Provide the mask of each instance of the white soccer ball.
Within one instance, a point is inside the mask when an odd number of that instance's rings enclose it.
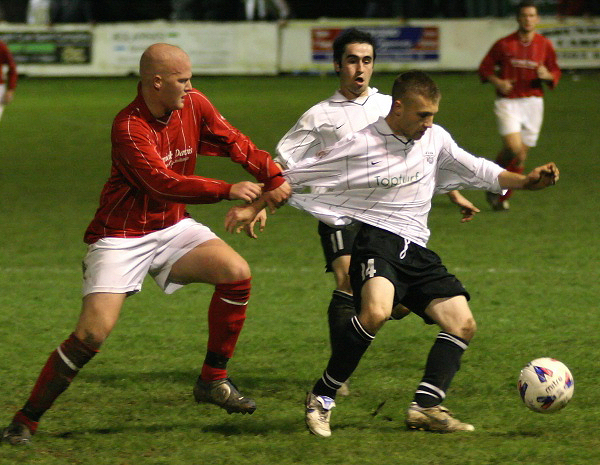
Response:
[[[555,412],[565,407],[572,397],[574,392],[574,379],[569,369],[561,361],[546,357],[533,360],[524,367],[521,371],[518,382],[518,386],[519,392],[523,401],[527,407],[536,412],[543,413],[550,413]]]

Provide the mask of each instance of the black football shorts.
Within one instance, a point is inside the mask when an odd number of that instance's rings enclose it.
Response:
[[[318,223],[318,232],[320,237],[326,263],[326,272],[333,272],[332,264],[335,259],[344,255],[351,255],[354,241],[361,223],[353,223],[344,227],[332,227],[322,222]]]
[[[359,309],[362,285],[370,278],[380,276],[387,278],[395,287],[394,306],[401,303],[429,324],[435,323],[423,313],[433,299],[463,295],[469,300],[470,296],[458,279],[447,270],[436,253],[426,248],[406,240],[400,236],[374,226],[363,224],[355,239],[350,268],[350,275],[355,301]]]

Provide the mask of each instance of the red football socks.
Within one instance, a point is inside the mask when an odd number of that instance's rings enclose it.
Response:
[[[214,293],[208,311],[208,317],[209,335],[207,349],[207,355],[202,368],[201,377],[203,381],[213,381],[227,377],[226,364],[232,356],[246,317],[246,310],[250,294],[251,284],[251,278],[236,282],[216,285]]]
[[[51,353],[38,378],[36,383],[26,404],[14,417],[14,421],[24,423],[31,429],[34,425],[34,431],[37,426],[37,422],[44,412],[49,409],[58,396],[67,389],[71,382],[78,372],[98,351],[87,346],[72,333],[58,348]],[[23,416],[27,417],[32,424],[23,421]]]

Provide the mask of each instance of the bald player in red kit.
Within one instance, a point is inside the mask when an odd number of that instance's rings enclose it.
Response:
[[[264,194],[274,209],[286,202],[291,190],[268,153],[260,149],[223,118],[206,97],[191,85],[191,63],[186,53],[178,47],[166,44],[153,44],[143,54],[140,61],[140,80],[137,98],[116,116],[112,129],[112,164],[110,176],[101,193],[100,205],[84,236],[88,251],[83,262],[84,274],[82,310],[75,331],[53,351],[41,372],[28,400],[3,431],[2,440],[12,445],[27,444],[36,430],[41,416],[70,384],[77,373],[96,354],[116,323],[125,298],[141,290],[145,275],[150,274],[165,293],[169,294],[188,283],[205,283],[214,285],[214,293],[208,309],[209,334],[205,359],[193,390],[195,401],[216,404],[230,413],[254,413],[256,402],[241,394],[229,378],[226,366],[233,353],[244,322],[250,292],[251,272],[246,261],[207,227],[193,220],[186,211],[185,204],[213,203],[222,200],[241,200],[250,202]],[[194,175],[197,154],[226,156],[243,167],[257,179],[258,183],[246,181],[234,183]]]
[[[518,30],[496,42],[482,60],[478,72],[482,81],[491,83],[496,88],[495,112],[503,146],[495,161],[502,167],[512,172],[523,173],[526,159],[530,148],[536,145],[543,121],[543,83],[552,89],[556,86],[561,76],[561,71],[557,63],[556,55],[553,44],[546,38],[535,31],[540,19],[535,2],[531,1],[522,1],[516,6]],[[512,193],[509,189],[504,195],[487,192],[487,199],[494,210],[500,211],[509,209],[508,200]]]

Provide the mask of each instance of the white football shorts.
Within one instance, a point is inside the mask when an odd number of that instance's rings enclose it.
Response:
[[[525,97],[523,98],[500,98],[495,100],[494,111],[497,118],[498,129],[501,136],[520,132],[523,143],[529,147],[536,146],[543,120],[544,104],[542,97]]]
[[[174,263],[192,249],[209,240],[219,238],[209,228],[187,217],[171,227],[136,238],[127,238],[105,237],[88,246],[88,251],[83,261],[83,296],[99,292],[132,294],[140,291],[146,274],[150,274],[161,289],[168,295],[184,286],[167,280]]]

